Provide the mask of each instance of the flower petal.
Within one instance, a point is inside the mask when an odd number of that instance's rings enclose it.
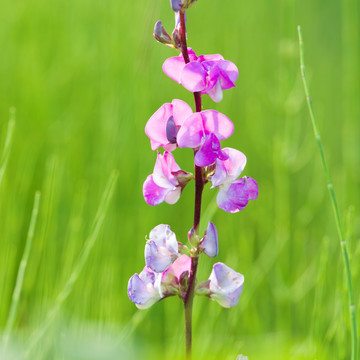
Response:
[[[183,58],[181,54],[180,56],[168,58],[165,61],[162,68],[165,74],[175,81],[180,84],[181,82],[181,73],[185,65],[184,59]]]
[[[172,265],[163,273],[162,279],[164,280],[164,279],[168,274],[172,274],[179,282],[182,273],[186,271],[190,273],[191,265],[191,259],[189,256],[185,255],[181,255],[178,259],[176,259]]]
[[[205,141],[201,147],[196,153],[194,160],[197,166],[204,167],[214,163],[218,157],[225,158],[229,157],[221,151],[220,142],[214,134],[210,134]]]
[[[237,212],[244,209],[248,203],[249,196],[249,192],[245,183],[240,180],[234,182],[229,186],[220,186],[218,195],[217,196],[217,203],[220,208],[227,212],[232,213]]]
[[[177,143],[180,148],[195,148],[201,145],[202,140],[204,133],[203,121],[201,113],[194,113],[186,119],[179,131],[177,135]]]
[[[172,112],[174,119],[175,123],[179,128],[184,122],[193,112],[191,108],[187,103],[183,101],[178,99],[174,99],[171,104],[173,105]]]
[[[145,260],[146,266],[157,273],[162,272],[167,269],[169,265],[174,262],[176,258],[180,256],[178,249],[178,245],[175,234],[171,231],[169,225],[160,224],[153,229],[150,233],[149,238],[145,246]]]
[[[211,89],[206,91],[206,92],[214,102],[218,103],[222,101],[223,97],[222,87],[220,82],[219,79]]]
[[[206,234],[200,244],[200,247],[208,257],[216,257],[218,254],[218,235],[217,230],[215,226],[212,222],[209,222],[207,227]]]
[[[237,304],[243,288],[244,278],[242,274],[236,272],[232,269],[226,265],[222,263],[216,263],[213,267],[212,271],[209,278],[210,282],[209,289],[210,287],[210,298],[218,302],[222,306],[227,308],[235,306]]]
[[[169,143],[169,142],[166,136],[166,126],[167,122],[171,115],[171,107],[172,107],[170,103],[165,103],[154,113],[148,121],[145,127],[145,131],[146,135],[150,138],[152,150],[155,150],[159,147],[165,144]]]
[[[233,132],[234,128],[232,121],[227,117],[223,114],[217,111],[213,110],[205,110],[200,113],[202,117],[204,122],[204,126],[205,134],[214,133],[219,140],[223,140],[231,136]]]
[[[167,194],[170,190],[166,188],[163,188],[157,185],[153,180],[153,175],[149,175],[145,181],[143,187],[143,195],[146,202],[150,205],[154,206],[159,204],[163,202],[164,201]]]
[[[156,279],[159,275],[153,272],[145,267],[139,275],[135,274],[129,279],[128,286],[128,295],[131,301],[135,303],[137,307],[141,309],[145,309],[153,305],[153,304],[161,299],[160,291],[155,287]]]
[[[182,70],[180,79],[183,86],[188,90],[192,92],[196,92],[201,91],[205,89],[207,85],[206,78],[207,80],[207,73],[203,66],[198,62],[191,62],[185,65]]]
[[[230,61],[225,60],[223,61],[219,61],[217,64],[227,75],[232,84],[233,85],[229,84],[230,86],[231,87],[226,87],[226,83],[224,83],[223,82],[222,87],[224,90],[234,86],[234,84],[238,77],[239,73],[239,72],[235,64]]]
[[[245,179],[246,185],[248,189],[249,193],[249,199],[252,200],[256,200],[259,192],[257,183],[254,179],[250,177],[246,177]]]

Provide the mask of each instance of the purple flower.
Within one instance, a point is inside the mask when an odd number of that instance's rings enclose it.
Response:
[[[157,226],[150,232],[149,239],[146,244],[145,249],[145,262],[147,267],[154,271],[158,273],[162,272],[168,268],[180,255],[178,249],[178,245],[175,234],[170,230],[170,226],[161,224]]]
[[[178,130],[186,119],[188,117],[193,113],[192,110],[188,104],[181,100],[176,99],[169,103],[165,103],[154,113],[148,121],[145,128],[145,133],[150,139],[152,150],[155,150],[161,146],[163,146],[165,150],[170,151],[174,150],[176,147],[176,137]]]
[[[168,267],[166,271],[158,273],[147,267],[144,267],[143,271],[139,274],[135,274],[129,279],[128,286],[128,295],[131,301],[134,302],[139,309],[144,309],[148,308],[163,298],[177,294],[180,295],[187,289],[184,286],[184,279],[187,280],[189,276],[191,267],[191,258],[185,255],[182,255],[176,259],[174,263]]]
[[[177,142],[179,147],[184,148],[199,148],[195,156],[195,165],[202,167],[207,166],[213,163],[218,159],[223,160],[227,159],[227,154],[222,151],[220,145],[219,141],[227,138],[232,135],[234,128],[233,124],[229,118],[222,114],[214,110],[207,110],[190,115],[185,121],[184,121],[177,135]]]
[[[170,152],[165,151],[163,155],[159,153],[157,154],[157,158],[154,169],[153,174],[148,176],[143,185],[143,193],[145,201],[150,205],[155,206],[165,201],[169,204],[173,204],[177,202],[185,185],[192,177],[192,175],[181,170]]]
[[[189,64],[185,64],[183,57],[181,54],[177,57],[172,57],[166,60],[163,65],[163,71],[172,79],[182,85],[188,90],[192,92],[200,92],[204,94],[208,94],[214,102],[220,102],[223,96],[222,91],[234,87],[234,84],[238,76],[238,69],[232,62],[224,60],[220,54],[196,56],[195,52],[190,47],[188,49],[190,60]]]
[[[212,222],[209,222],[203,238],[200,242],[200,246],[199,247],[207,256],[212,257],[216,257],[218,254],[218,235],[217,230],[215,226]]]
[[[209,287],[210,293],[209,295],[211,299],[216,301],[222,306],[227,308],[235,306],[237,304],[243,288],[244,278],[242,274],[236,272],[221,262],[214,264],[212,271],[209,278]]]
[[[154,272],[150,269],[145,266],[143,270],[139,275],[135,274],[129,279],[128,286],[128,295],[131,301],[136,304],[139,309],[145,309],[151,306],[162,298],[160,287],[161,275]]]
[[[246,164],[246,159],[245,155],[236,149],[228,148],[224,148],[222,151],[229,157],[225,160],[218,159],[216,162],[216,170],[214,175],[210,177],[212,184],[212,188],[217,187],[219,188],[219,192],[217,196],[217,203],[220,208],[231,213],[237,212],[245,208],[249,200],[255,200],[258,195],[258,187],[256,181],[249,177],[244,177],[236,180],[243,170]]]

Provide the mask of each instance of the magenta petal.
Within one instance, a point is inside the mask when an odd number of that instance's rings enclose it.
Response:
[[[213,61],[224,60],[223,56],[219,54],[214,54],[210,55],[200,55],[197,60],[197,61],[201,62],[208,61]]]
[[[179,130],[177,137],[177,143],[180,148],[195,148],[201,145],[201,143],[204,133],[203,121],[201,113],[195,113],[187,118]]]
[[[207,84],[206,81],[207,73],[203,66],[198,62],[191,62],[186,64],[181,73],[181,84],[188,90],[192,92],[196,92],[201,91],[205,89]]]
[[[163,64],[163,70],[165,74],[175,81],[180,84],[181,82],[181,73],[185,65],[182,55],[179,55],[181,56],[168,58]]]
[[[143,187],[143,195],[146,202],[150,205],[155,206],[163,202],[164,201],[167,194],[170,190],[166,188],[163,188],[155,184],[153,180],[153,175],[149,175],[145,181]]]
[[[204,122],[204,126],[205,134],[214,133],[219,140],[225,139],[231,136],[233,132],[234,128],[232,121],[227,117],[223,114],[214,110],[206,110],[201,112]]]
[[[221,151],[220,143],[216,136],[214,134],[210,134],[207,138],[204,143],[201,147],[197,152],[194,159],[196,165],[202,167],[204,167],[214,163],[219,156],[225,159],[229,158],[226,154]]]
[[[224,60],[225,61],[220,61],[218,62],[218,66],[226,73],[230,81],[234,84],[238,77],[239,73],[239,72],[235,64],[230,61]],[[227,89],[227,87],[223,87],[223,89]],[[231,87],[235,86],[233,85],[234,86],[229,86]]]
[[[220,187],[219,192],[217,196],[217,203],[220,208],[227,212],[232,213],[237,212],[244,209],[248,203],[249,196],[249,192],[245,183],[240,180],[234,182],[228,187]]]
[[[258,188],[257,182],[252,178],[248,177],[246,177],[245,182],[249,192],[249,199],[252,200],[256,200],[258,196],[259,191]]]

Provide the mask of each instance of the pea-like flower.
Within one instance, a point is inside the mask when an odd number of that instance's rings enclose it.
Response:
[[[173,264],[169,266],[167,270],[162,273],[161,283],[162,285],[162,291],[165,296],[169,296],[177,294],[181,296],[187,289],[188,283],[188,279],[190,275],[191,265],[191,258],[186,255],[182,255],[178,258],[177,258]]]
[[[139,309],[145,309],[151,306],[162,298],[160,286],[161,278],[161,274],[158,274],[145,266],[143,270],[140,274],[135,274],[129,279],[128,286],[128,295],[131,301],[136,304]]]
[[[233,124],[230,119],[221,113],[214,110],[206,110],[190,115],[183,123],[177,134],[177,143],[180,148],[199,148],[194,159],[196,165],[202,167],[215,163],[216,159],[224,160],[228,158],[228,155],[221,150],[220,144],[220,140],[226,139],[232,135],[234,128]]]
[[[216,162],[216,171],[210,178],[213,188],[218,186],[219,190],[217,197],[217,203],[220,208],[227,212],[233,213],[244,209],[248,203],[249,200],[255,200],[258,196],[258,186],[255,180],[249,177],[245,177],[238,179],[237,178],[243,170],[246,164],[246,158],[244,154],[236,149],[228,148],[224,148],[222,151],[229,157],[225,160],[218,159]]]
[[[145,249],[145,262],[147,267],[154,271],[158,273],[165,271],[180,255],[178,249],[178,245],[175,233],[171,231],[169,225],[161,224],[152,229],[149,235],[149,239],[146,244]]]
[[[193,113],[191,107],[185,102],[181,100],[175,99],[170,103],[165,103],[154,113],[148,121],[145,127],[145,133],[150,139],[152,151],[162,146],[166,151],[173,151],[176,147],[176,138],[179,129],[185,120]]]
[[[193,178],[192,174],[182,171],[176,162],[173,156],[170,152],[165,151],[163,155],[160,153],[157,154],[157,159],[154,168],[153,174],[149,175],[145,181],[143,187],[143,193],[145,201],[150,205],[155,206],[165,201],[169,204],[173,204],[177,202],[185,185]]]
[[[208,225],[203,238],[200,242],[199,247],[207,256],[212,257],[216,257],[218,254],[218,235],[217,230],[215,226],[212,222],[209,221]]]
[[[238,70],[235,64],[226,60],[219,54],[196,56],[195,52],[190,48],[188,48],[190,62],[185,64],[183,57],[181,54],[177,57],[168,58],[163,65],[163,71],[172,79],[182,85],[188,90],[192,92],[199,92],[209,95],[213,101],[220,102],[223,97],[222,91],[236,86],[234,84],[238,76]]]
[[[216,301],[222,306],[226,308],[232,307],[237,305],[240,296],[242,292],[244,280],[244,276],[242,274],[238,273],[223,263],[219,262],[219,263],[214,264],[212,271],[209,278],[209,289],[210,293],[209,295],[211,299]]]
[[[140,274],[134,274],[130,279],[128,283],[128,295],[131,301],[140,309],[145,309],[164,298],[175,295],[182,296],[186,291],[188,284],[188,279],[191,267],[191,259],[186,255],[181,255],[178,259],[163,272],[157,273],[146,266]]]

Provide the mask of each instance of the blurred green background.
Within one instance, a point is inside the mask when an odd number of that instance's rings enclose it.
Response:
[[[193,183],[187,186],[178,204],[149,207],[142,198],[142,183],[151,172],[156,158],[144,133],[145,122],[165,102],[179,97],[194,107],[192,95],[164,75],[161,62],[177,53],[152,39],[153,24],[160,18],[170,33],[174,20],[168,1],[58,0],[0,0],[0,156],[5,142],[10,107],[16,107],[16,125],[8,164],[0,190],[0,329],[5,327],[17,274],[27,235],[35,191],[41,190],[39,214],[12,335],[4,360],[21,358],[36,359],[182,359],[184,355],[183,304],[176,298],[170,298],[145,311],[138,310],[128,299],[126,290],[129,277],[143,268],[145,236],[159,223],[170,224],[179,241],[185,242],[193,217]],[[342,259],[329,197],[305,102],[299,70],[297,24],[302,25],[308,78],[325,150],[348,237],[354,278],[356,309],[360,314],[360,195],[360,41],[358,0],[275,0],[269,1],[199,0],[188,13],[188,43],[199,54],[220,53],[239,67],[238,87],[225,92],[223,101],[217,105],[204,96],[204,108],[213,108],[229,116],[235,124],[235,133],[223,145],[238,148],[247,155],[248,162],[244,173],[258,180],[260,197],[240,213],[230,215],[218,209],[213,218],[220,236],[220,253],[218,259],[200,258],[199,281],[207,278],[214,262],[221,261],[245,275],[245,287],[238,306],[227,310],[205,298],[196,298],[194,312],[194,359],[235,359],[237,354],[246,354],[251,359],[348,359],[350,351],[349,321]],[[58,298],[79,261],[86,239],[93,233],[92,226],[104,189],[113,169],[118,169],[119,177],[102,226],[83,269],[62,300]],[[192,171],[192,152],[188,149],[175,151],[176,160],[183,169]],[[207,186],[204,195],[204,211],[217,193]]]

